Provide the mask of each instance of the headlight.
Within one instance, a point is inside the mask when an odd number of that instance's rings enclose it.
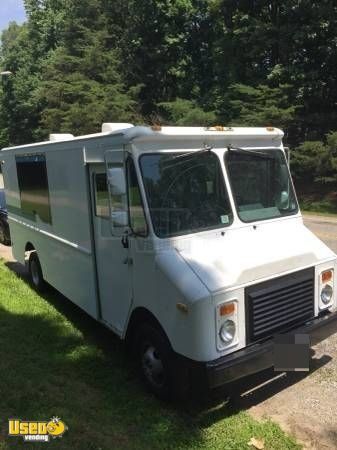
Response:
[[[319,288],[320,290],[319,307],[320,310],[324,310],[331,307],[333,303],[334,297],[334,268],[329,268],[331,269],[326,269],[319,274]]]
[[[331,286],[330,285],[326,285],[321,291],[321,298],[322,302],[326,305],[330,303],[332,298],[333,292],[333,290]]]
[[[220,337],[222,341],[226,344],[230,344],[234,339],[236,331],[236,326],[234,321],[229,319],[224,322],[220,329]]]

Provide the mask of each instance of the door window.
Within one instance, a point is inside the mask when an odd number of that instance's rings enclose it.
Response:
[[[110,205],[109,202],[109,192],[106,173],[97,173],[94,175],[95,187],[95,216],[109,219],[109,211],[111,206],[111,218],[113,227],[119,227],[128,225],[127,212],[129,209],[129,223],[131,228],[134,233],[140,236],[147,236],[148,232],[148,228],[143,205],[139,184],[134,163],[132,158],[128,158],[126,163],[127,179],[127,192],[124,194],[114,192],[110,185]],[[112,168],[122,168],[122,166],[109,164],[108,170]]]
[[[106,173],[96,173],[95,176],[95,215],[98,217],[109,218],[109,197],[108,193]]]
[[[111,224],[113,230],[118,229],[124,228],[128,226],[128,204],[124,164],[113,164],[109,163],[107,167],[108,179],[109,196],[110,202]]]
[[[128,157],[127,164],[128,192],[130,223],[131,228],[134,233],[141,236],[145,236],[148,234],[148,230],[141,194],[134,163],[132,159]]]

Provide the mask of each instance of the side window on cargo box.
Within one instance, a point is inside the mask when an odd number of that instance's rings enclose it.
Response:
[[[36,154],[32,155],[18,156],[16,158],[17,175],[21,201],[21,211],[23,215],[32,220],[36,220],[37,216],[43,222],[51,224],[52,222],[49,193],[48,176],[47,174],[46,159],[44,154]]]
[[[107,180],[106,173],[96,173],[95,176],[95,194],[96,198],[95,207],[95,215],[99,217],[109,218],[109,197],[107,185]]]

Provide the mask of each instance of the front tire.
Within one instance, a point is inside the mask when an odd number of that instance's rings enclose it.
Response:
[[[30,278],[33,286],[38,292],[42,292],[45,290],[46,284],[44,280],[40,262],[37,254],[35,251],[30,254],[29,261],[28,265]]]
[[[151,324],[142,324],[135,336],[135,345],[138,367],[142,378],[149,391],[162,400],[168,400],[172,398],[173,394],[173,353],[169,343],[165,335],[159,328]]]

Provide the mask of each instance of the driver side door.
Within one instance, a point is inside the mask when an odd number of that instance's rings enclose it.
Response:
[[[125,151],[115,151],[106,153],[106,164],[93,164],[90,168],[90,176],[93,201],[93,209],[92,213],[93,219],[95,250],[101,319],[120,336],[122,334],[132,302],[132,268],[129,257],[130,250],[127,244],[128,225],[127,221],[128,211],[127,192],[114,192],[109,185],[109,179],[117,173],[124,175],[124,183],[126,187],[125,156]]]

